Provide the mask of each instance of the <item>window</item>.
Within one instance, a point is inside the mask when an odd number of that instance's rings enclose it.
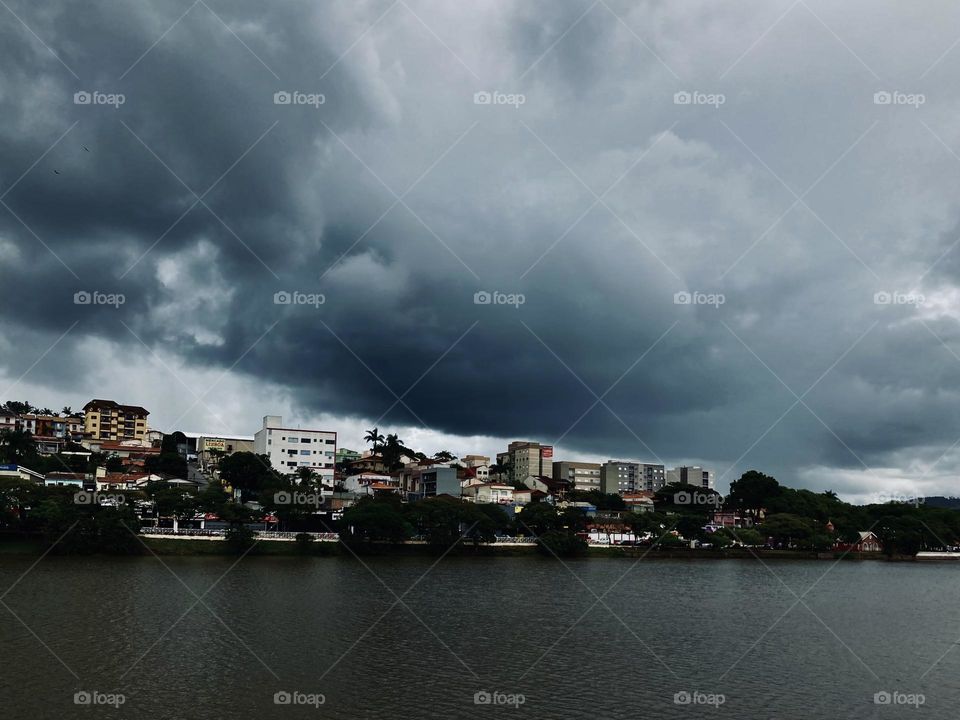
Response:
[[[334,444],[335,442],[334,440],[330,439],[326,439],[325,442],[327,444]]]
[[[300,450],[300,455],[310,455],[310,451],[308,450]]]
[[[287,440],[288,442],[295,443],[299,442],[299,439],[296,437],[288,437]]]
[[[308,438],[301,438],[300,442],[303,443],[310,443],[312,439]]]

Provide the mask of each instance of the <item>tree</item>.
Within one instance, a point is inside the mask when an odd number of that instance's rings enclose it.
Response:
[[[382,444],[381,450],[384,465],[391,471],[398,469],[402,466],[401,459],[401,455],[412,454],[405,446],[396,434],[388,434]]]
[[[525,505],[517,517],[518,529],[540,536],[554,530],[560,530],[562,525],[560,517],[555,508],[548,503],[538,502]]]
[[[0,457],[5,464],[24,464],[25,461],[36,458],[36,448],[31,432],[22,430],[2,430],[0,434]]]
[[[446,450],[442,450],[435,453],[433,457],[434,460],[439,463],[448,463],[452,462],[457,459],[457,456]]]
[[[345,542],[356,541],[368,542],[381,541],[399,542],[413,535],[413,528],[401,512],[399,499],[385,498],[363,498],[354,505],[346,509],[343,515],[341,536]]]
[[[739,479],[731,483],[730,492],[727,498],[728,505],[748,512],[755,517],[781,494],[782,489],[776,479],[754,470],[750,470],[742,475]]]
[[[4,409],[8,411],[19,415],[28,414],[34,411],[35,407],[31,405],[28,401],[6,401],[4,404]]]
[[[498,481],[502,481],[502,477],[508,470],[507,465],[495,463],[490,466],[489,470],[490,474],[497,477]]]
[[[566,530],[552,530],[539,537],[537,542],[538,548],[543,554],[561,557],[569,557],[584,554],[589,547],[586,541],[574,533]]]
[[[123,472],[124,468],[124,462],[118,455],[112,454],[106,458],[105,465],[107,472]]]
[[[73,409],[69,406],[64,406],[60,412],[60,416],[67,417],[73,416]]]
[[[240,522],[235,522],[229,527],[225,533],[225,540],[231,551],[237,554],[241,554],[245,552],[254,544],[255,540],[253,531],[246,525]]]
[[[384,436],[380,434],[378,428],[374,427],[366,432],[364,439],[367,442],[371,444],[373,454],[377,454],[378,450],[385,440]]]
[[[222,482],[245,495],[256,495],[271,487],[277,487],[281,485],[280,477],[272,467],[269,455],[260,455],[250,452],[237,452],[223,459],[220,464],[219,471]]]

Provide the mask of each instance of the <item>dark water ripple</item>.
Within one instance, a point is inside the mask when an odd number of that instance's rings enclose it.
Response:
[[[47,558],[25,576],[3,600],[22,622],[0,605],[0,700],[3,718],[71,717],[96,714],[124,718],[492,718],[697,718],[701,717],[762,718],[955,718],[960,699],[960,567],[917,564],[729,561],[721,562],[586,560],[562,563],[542,558],[445,559],[430,570],[433,559],[351,559],[247,558],[237,564],[229,558]],[[76,707],[72,696],[79,688],[124,693],[127,701],[120,710]],[[326,695],[320,709],[274,705],[274,693],[284,690]],[[921,708],[877,706],[872,699],[877,691],[925,694]],[[29,558],[0,557],[0,588],[7,589],[33,563]],[[525,696],[521,707],[476,705],[478,690]],[[675,693],[723,694],[721,707],[675,704]]]

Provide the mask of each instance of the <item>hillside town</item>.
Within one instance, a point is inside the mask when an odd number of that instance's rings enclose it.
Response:
[[[430,456],[406,446],[398,436],[372,428],[365,434],[366,448],[340,448],[336,430],[290,427],[281,416],[267,415],[253,436],[183,430],[161,431],[151,427],[147,408],[94,398],[77,411],[33,407],[29,402],[7,401],[0,408],[0,481],[4,531],[53,532],[65,525],[64,501],[105,522],[113,515],[145,537],[269,540],[456,543],[459,538],[500,545],[535,544],[552,537],[551,551],[569,553],[583,547],[666,546],[692,548],[756,547],[879,554],[885,544],[864,515],[834,495],[782,487],[772,478],[752,470],[733,482],[727,498],[716,492],[714,471],[695,465],[667,468],[663,463],[612,459],[602,463],[555,459],[553,446],[531,441],[515,441],[493,456],[440,451]],[[923,509],[950,515],[937,518],[941,533],[913,532],[916,548],[948,547],[960,533],[956,510]],[[892,503],[887,515],[909,513],[909,503]],[[908,534],[897,525],[898,552]],[[109,534],[99,528],[91,533],[101,539]]]

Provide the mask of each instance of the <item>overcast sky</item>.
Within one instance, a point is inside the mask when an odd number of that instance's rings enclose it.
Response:
[[[959,494],[960,240],[960,6],[952,2],[740,0],[736,2],[357,0],[266,3],[241,0],[51,3],[8,0],[0,12],[0,378],[1,398],[77,408],[95,396],[146,406],[154,427],[253,434],[264,414],[340,432],[340,445],[358,447],[363,429],[376,425],[425,451],[493,454],[513,438],[554,443],[557,459],[622,459],[705,464],[716,471],[720,491],[747,468],[763,469],[784,482],[867,501],[880,493]],[[474,302],[484,291],[512,304]],[[277,293],[301,293],[289,305],[274,301]]]

